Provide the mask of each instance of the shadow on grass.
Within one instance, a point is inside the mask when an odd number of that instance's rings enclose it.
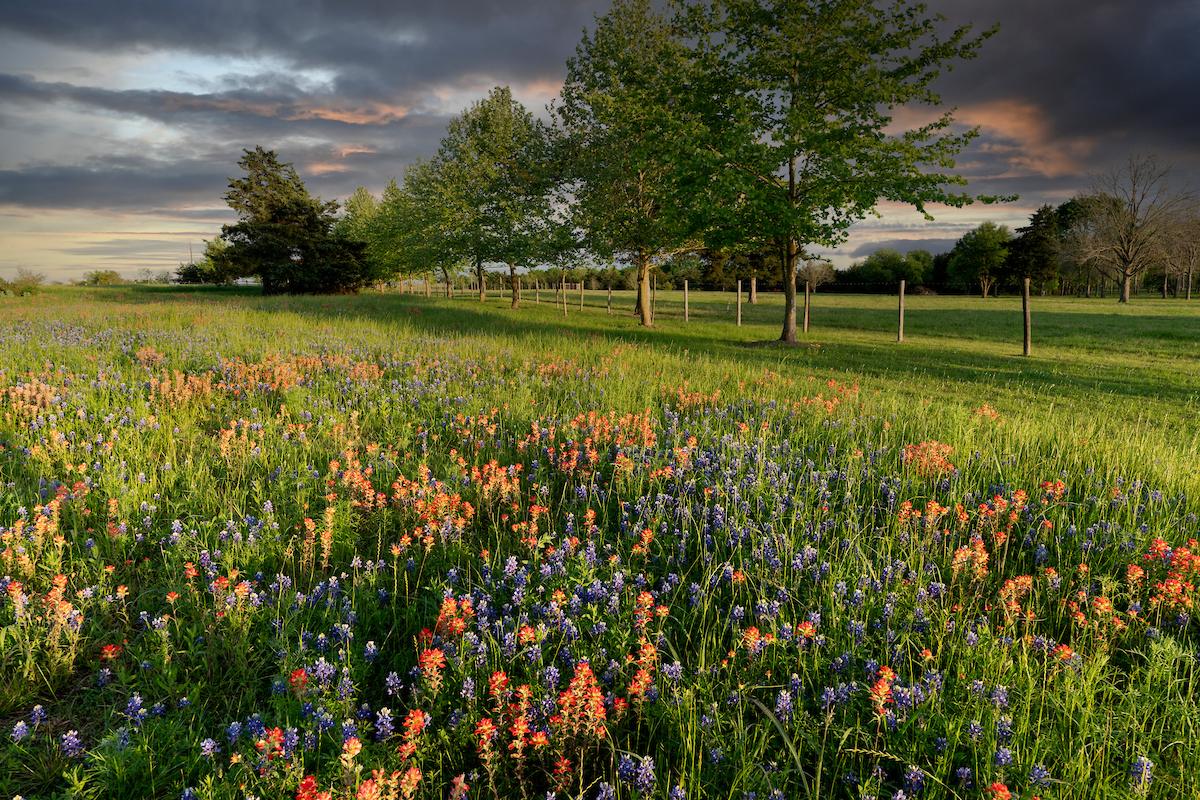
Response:
[[[795,346],[776,341],[783,309],[779,302],[743,307],[744,326],[738,327],[720,308],[732,304],[729,295],[695,293],[691,304],[696,321],[683,323],[681,301],[675,318],[667,301],[660,305],[659,327],[640,327],[629,296],[616,297],[611,317],[591,294],[584,313],[569,305],[565,318],[549,297],[539,305],[526,297],[520,309],[511,310],[508,300],[492,296],[482,304],[475,295],[450,299],[408,294],[370,293],[354,296],[263,297],[255,287],[122,286],[89,290],[92,300],[131,303],[229,301],[246,310],[289,312],[328,321],[358,319],[398,325],[426,335],[497,335],[545,347],[545,342],[582,336],[615,344],[632,344],[732,360],[752,370],[835,372],[864,379],[877,378],[895,383],[902,392],[987,399],[991,390],[1077,401],[1093,407],[1116,401],[1156,400],[1182,409],[1200,394],[1199,326],[1187,315],[1138,314],[1145,304],[1127,308],[1099,307],[1100,301],[1054,301],[1070,308],[1036,312],[1033,357],[1021,356],[1021,320],[1011,307],[976,307],[960,298],[948,298],[951,308],[905,310],[906,344],[895,343],[896,310],[885,306],[889,299],[825,296],[833,305],[812,307],[812,330]],[[1122,352],[1113,352],[1116,341],[1126,344]]]

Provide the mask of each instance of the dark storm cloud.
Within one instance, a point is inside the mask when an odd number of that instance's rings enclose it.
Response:
[[[1200,136],[1200,4],[1191,0],[1069,0],[1049,3],[1044,0],[943,0],[932,4],[955,24],[973,21],[979,31],[999,21],[1001,30],[982,47],[978,58],[943,76],[937,86],[946,101],[962,109],[979,108],[979,115],[1013,127],[1023,122],[1044,128],[1045,140],[1075,146],[1074,160],[1085,169],[1102,169],[1115,158],[1132,150],[1156,149],[1183,162],[1196,163]]]
[[[226,176],[213,165],[189,164],[183,167],[128,159],[107,159],[90,165],[74,166],[45,165],[13,170],[0,170],[0,205],[18,205],[35,208],[69,208],[151,213],[169,211],[174,207],[192,204],[197,198],[221,196],[228,182]]]
[[[519,3],[494,0],[447,0],[443,2],[196,2],[186,4],[132,1],[100,4],[87,0],[25,4],[6,13],[0,27],[42,41],[96,51],[169,50],[217,56],[275,58],[291,69],[322,68],[336,72],[335,91],[362,97],[385,93],[399,86],[442,80],[449,76],[478,72],[503,78],[528,80],[561,72],[566,57],[572,53],[582,28],[591,22],[599,4],[592,0],[528,0]]]

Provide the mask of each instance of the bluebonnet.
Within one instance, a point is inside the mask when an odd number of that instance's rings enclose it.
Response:
[[[68,758],[75,758],[80,757],[83,753],[83,744],[76,730],[69,730],[61,736],[60,743],[64,756]]]
[[[1136,794],[1143,795],[1148,793],[1153,777],[1154,763],[1144,756],[1140,756],[1130,765],[1130,786]]]

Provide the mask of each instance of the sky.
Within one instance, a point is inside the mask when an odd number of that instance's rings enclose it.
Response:
[[[314,196],[344,199],[359,185],[377,193],[412,160],[435,153],[447,121],[497,85],[507,85],[525,106],[539,116],[558,92],[582,31],[609,8],[609,0],[125,0],[40,0],[29,4],[8,1],[0,18],[0,278],[24,267],[63,283],[93,270],[113,269],[128,277],[177,268],[236,217],[221,199],[244,148],[262,145],[293,165]],[[856,225],[844,245],[823,251],[839,267],[885,246],[941,252],[985,219],[1019,228],[1042,203],[1058,204],[1088,187],[1090,175],[1105,171],[1133,153],[1155,153],[1177,165],[1182,176],[1200,175],[1200,1],[1181,0],[930,0],[928,10],[946,15],[945,27],[972,21],[979,30],[999,22],[1000,29],[974,60],[961,63],[934,84],[961,129],[978,125],[980,135],[957,160],[971,195],[1021,195],[1003,206],[931,207],[932,223],[907,207],[883,202],[878,215]],[[920,124],[929,110],[901,108],[895,113],[894,126]]]

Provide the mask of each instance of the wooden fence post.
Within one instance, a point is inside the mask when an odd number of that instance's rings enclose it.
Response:
[[[811,283],[805,280],[804,310],[803,317],[803,333],[809,333],[810,313],[810,305]]]
[[[1026,277],[1023,281],[1022,299],[1024,336],[1023,345],[1023,355],[1027,357],[1031,355],[1031,326],[1030,307],[1029,303],[1030,297],[1030,279]]]
[[[684,300],[685,322],[687,322],[689,317],[689,287],[688,280],[684,279]]]
[[[612,287],[610,282],[607,291],[607,313],[610,317],[612,313],[611,309],[612,291]]]
[[[737,282],[737,298],[736,325],[741,327],[741,311],[742,303],[741,290],[742,282],[739,278]]]
[[[904,307],[906,280],[899,280],[899,300],[898,337],[897,341],[902,344],[904,340]]]

